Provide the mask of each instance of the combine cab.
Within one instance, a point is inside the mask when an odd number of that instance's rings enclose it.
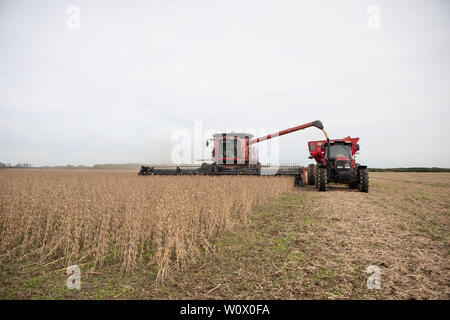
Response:
[[[308,179],[308,184],[314,185],[321,191],[327,191],[327,184],[331,182],[344,184],[348,184],[350,188],[357,188],[362,192],[368,192],[369,188],[369,179],[367,166],[363,166],[355,162],[355,154],[359,149],[358,138],[353,138],[347,137],[343,139],[316,141],[308,142],[309,150],[311,159],[315,159],[317,165],[311,164],[307,167]]]

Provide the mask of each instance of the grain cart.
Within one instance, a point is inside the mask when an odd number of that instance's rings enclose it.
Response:
[[[331,182],[344,184],[348,184],[349,188],[355,189],[357,188],[362,192],[369,192],[369,177],[367,167],[356,163],[355,158],[355,154],[359,149],[358,138],[348,137],[341,139],[314,141],[308,142],[310,158],[315,160],[317,164],[311,164],[307,166],[308,182],[309,185],[315,185],[321,191],[327,191],[327,184]]]
[[[295,185],[304,185],[306,182],[305,168],[301,166],[285,165],[272,167],[265,165],[261,165],[258,161],[256,152],[252,146],[260,142],[293,132],[311,127],[315,127],[323,131],[323,125],[321,121],[317,120],[312,122],[304,124],[261,137],[255,139],[252,134],[231,132],[232,133],[215,133],[211,139],[207,141],[207,146],[211,143],[213,147],[212,154],[212,163],[203,162],[200,166],[194,165],[171,165],[149,166],[142,166],[138,175],[240,175],[280,175],[295,176]]]

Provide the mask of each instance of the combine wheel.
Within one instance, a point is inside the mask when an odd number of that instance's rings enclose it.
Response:
[[[319,168],[319,175],[317,180],[319,180],[318,184],[319,186],[319,191],[326,191],[327,189],[327,168],[323,167]]]
[[[307,168],[308,178],[308,184],[311,185],[315,185],[316,183],[316,166],[313,164],[309,164]]]
[[[202,163],[198,171],[197,172],[201,174],[208,174],[210,173],[212,169],[212,165],[207,163]]]
[[[302,180],[300,175],[296,175],[295,178],[294,182],[294,186],[297,187],[303,186]]]
[[[295,175],[294,186],[301,186],[301,187],[305,186],[306,182],[305,173],[305,168],[303,167],[301,167],[298,172],[296,176]]]
[[[358,188],[360,192],[366,192],[366,194],[369,190],[369,177],[367,168],[363,168],[359,170],[359,176],[360,180]]]

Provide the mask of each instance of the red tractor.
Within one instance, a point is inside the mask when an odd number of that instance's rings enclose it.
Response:
[[[310,155],[309,159],[315,159],[317,165],[311,164],[307,167],[308,181],[308,185],[315,185],[321,191],[326,191],[328,183],[332,182],[344,184],[348,184],[350,188],[354,189],[358,188],[362,192],[368,192],[369,188],[369,177],[367,167],[359,164],[355,162],[355,154],[359,149],[358,138],[352,138],[348,137],[341,139],[314,141],[308,142]]]

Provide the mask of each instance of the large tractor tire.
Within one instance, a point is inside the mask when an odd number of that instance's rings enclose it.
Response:
[[[320,171],[319,167],[316,166],[315,169],[315,188],[318,189],[319,187],[319,169]]]
[[[316,183],[316,166],[313,164],[309,164],[307,168],[308,181],[308,185],[315,185]]]
[[[326,191],[327,189],[327,168],[323,167],[322,167],[320,168],[319,169],[319,174],[318,179],[319,191]]]
[[[358,187],[359,191],[368,193],[367,192],[369,191],[369,177],[367,168],[363,168],[359,170],[359,175],[360,181]]]

